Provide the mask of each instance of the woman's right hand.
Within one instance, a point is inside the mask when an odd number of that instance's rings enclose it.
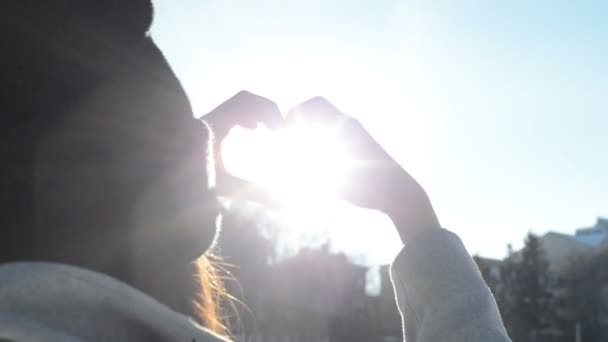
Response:
[[[279,206],[274,197],[262,188],[255,184],[230,174],[224,165],[222,153],[222,143],[233,127],[239,126],[249,129],[255,129],[259,124],[263,124],[272,129],[279,129],[283,124],[284,119],[276,103],[264,97],[245,91],[241,91],[221,104],[209,113],[202,117],[203,121],[209,124],[214,134],[214,158],[217,175],[216,191],[218,195],[236,199],[256,201],[271,206]]]
[[[441,228],[426,193],[416,180],[407,173],[374,139],[357,120],[344,114],[324,98],[316,97],[297,106],[290,111],[287,116],[287,122],[301,122],[335,126],[338,135],[349,146],[350,158],[354,159],[355,164],[350,171],[347,180],[340,190],[342,197],[355,205],[366,208],[378,210],[387,214],[395,224],[403,242],[415,235],[430,229]]]

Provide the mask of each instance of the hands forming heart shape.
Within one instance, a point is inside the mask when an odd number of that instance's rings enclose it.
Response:
[[[245,91],[241,91],[202,118],[213,129],[216,141],[215,148],[217,175],[217,190],[219,195],[263,202],[267,204],[280,205],[260,184],[253,184],[231,175],[225,168],[221,149],[222,143],[232,128],[239,126],[249,129],[255,129],[260,123],[277,132],[284,132],[286,136],[292,136],[294,132],[307,132],[299,135],[301,140],[297,145],[297,151],[290,151],[298,158],[307,155],[314,158],[305,158],[304,163],[317,165],[307,165],[308,172],[313,172],[321,187],[332,186],[341,198],[357,206],[379,210],[389,215],[394,220],[403,221],[404,214],[409,215],[420,210],[432,211],[431,205],[423,189],[374,139],[357,120],[344,114],[327,100],[320,97],[313,98],[293,108],[284,117],[275,103],[268,99]],[[339,167],[341,163],[329,162],[333,159],[342,158],[331,146],[325,146],[321,136],[327,138],[328,132],[332,141],[338,141],[346,146],[348,163],[348,172],[343,174],[333,169]],[[313,155],[323,153],[323,158],[315,159]],[[299,182],[297,178],[291,182]]]

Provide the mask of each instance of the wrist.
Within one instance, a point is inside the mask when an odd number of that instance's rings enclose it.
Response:
[[[425,232],[442,228],[428,196],[421,187],[416,190],[406,191],[400,191],[398,196],[392,197],[389,204],[384,211],[393,222],[401,239],[404,244],[419,235]]]

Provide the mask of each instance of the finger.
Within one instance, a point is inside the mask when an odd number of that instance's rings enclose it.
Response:
[[[336,134],[342,136],[351,134],[350,131],[354,129],[358,123],[355,119],[345,114],[323,97],[315,97],[293,108],[289,111],[286,119],[287,125],[292,125],[297,126],[302,124],[307,125],[314,125],[328,127],[336,132]]]
[[[284,119],[276,103],[264,97],[245,91],[240,91],[235,97],[237,116],[236,124],[252,129],[256,128],[258,123],[261,123],[272,129],[277,129],[282,126]]]
[[[203,120],[207,121],[214,129],[219,136],[225,136],[235,126],[241,126],[250,129],[255,129],[258,123],[262,123],[271,128],[277,128],[281,125],[283,118],[276,103],[264,97],[245,91],[241,91],[220,105],[208,114],[203,117]]]
[[[344,114],[335,106],[323,97],[315,97],[296,106],[289,111],[287,117],[287,121],[292,122],[296,121],[308,123],[335,123],[350,118]]]

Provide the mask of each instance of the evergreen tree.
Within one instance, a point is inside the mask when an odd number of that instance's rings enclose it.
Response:
[[[503,316],[504,322],[509,333],[514,342],[534,342],[551,341],[555,333],[555,310],[553,296],[550,287],[550,278],[549,269],[538,237],[529,232],[525,240],[525,246],[520,252],[514,253],[510,250],[509,255],[501,267],[501,289],[498,297]]]
[[[563,328],[563,333],[561,341],[574,341],[576,324],[580,325],[582,341],[608,341],[608,335],[608,289],[608,249],[588,257],[579,257],[573,258],[571,264],[561,276],[560,315],[560,324]]]
[[[492,273],[492,268],[488,263],[488,259],[485,259],[476,255],[473,258],[486,284],[494,295],[496,297],[500,288],[500,279],[496,275]]]

